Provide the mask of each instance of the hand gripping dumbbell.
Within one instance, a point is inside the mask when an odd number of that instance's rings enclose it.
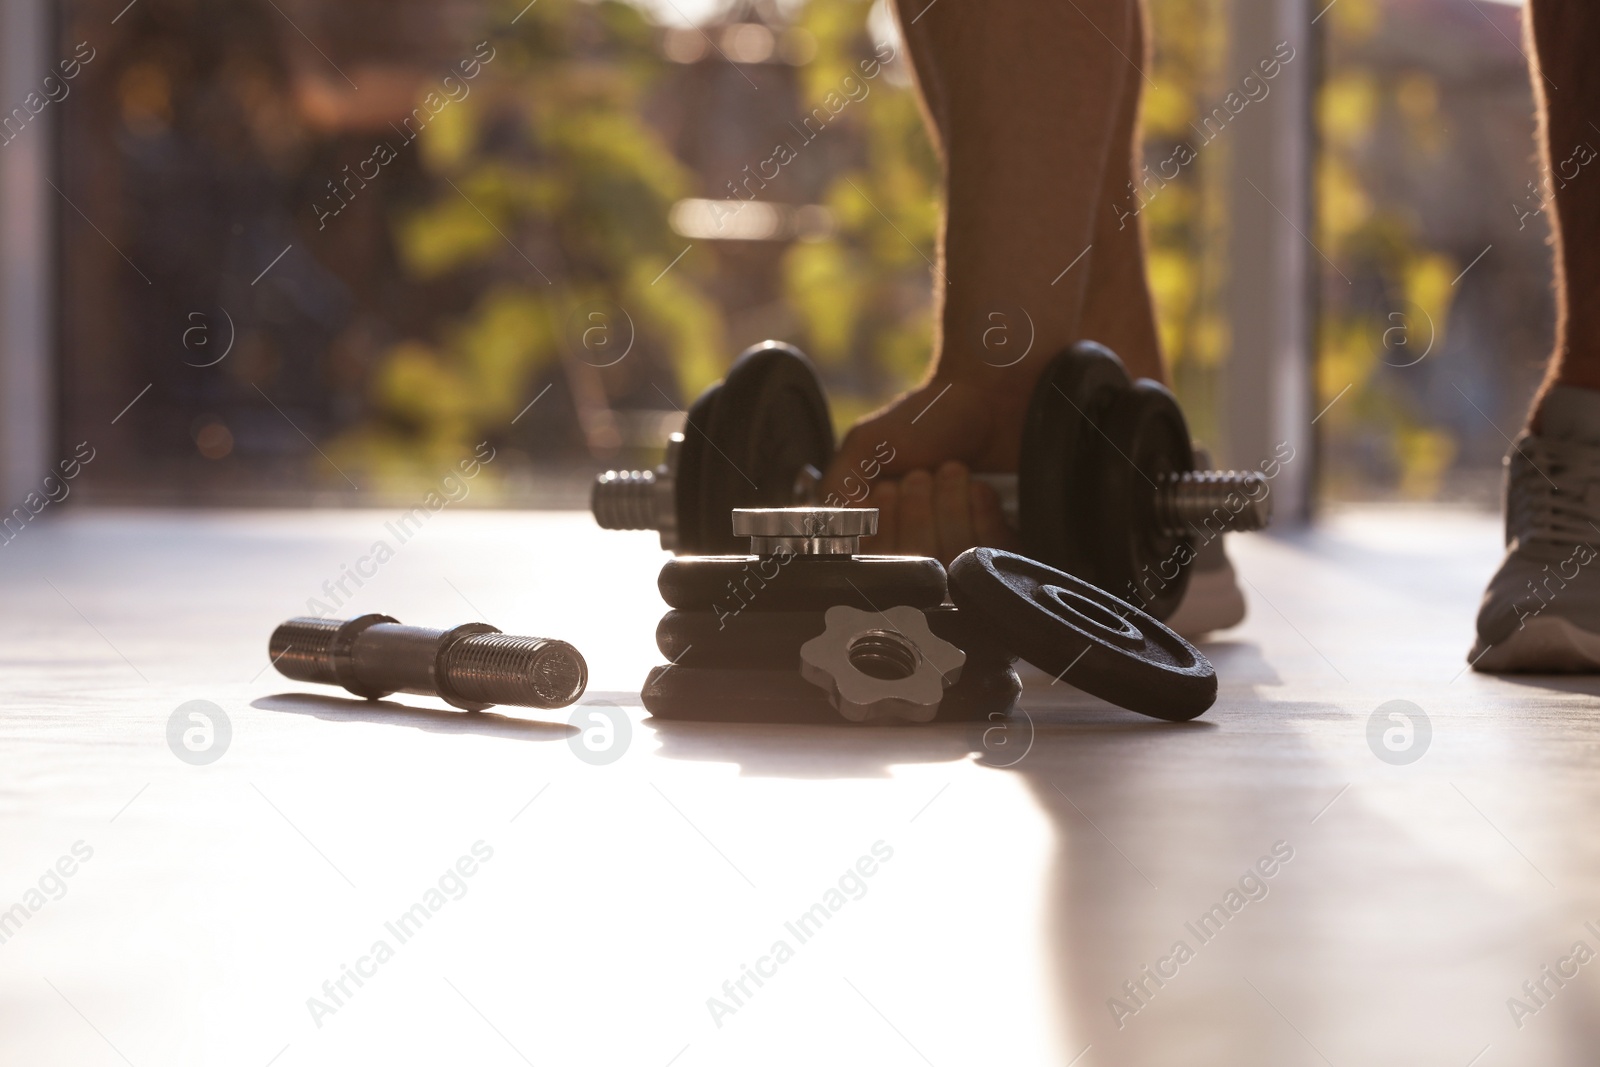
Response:
[[[1131,380],[1117,356],[1098,344],[1083,341],[1051,361],[1034,389],[1022,434],[1020,474],[976,474],[995,488],[1029,555],[1167,618],[1183,598],[1196,539],[1210,540],[1222,532],[1261,530],[1270,518],[1270,485],[1259,471],[1197,470],[1187,425],[1172,393],[1153,380]],[[816,372],[797,348],[768,341],[743,352],[722,382],[712,386],[691,406],[684,429],[669,440],[665,462],[653,471],[609,471],[597,477],[592,496],[592,514],[604,529],[658,529],[663,549],[692,554],[736,552],[740,548],[725,519],[731,508],[778,507],[814,503],[818,481],[834,453],[833,428]]]
[[[735,510],[731,529],[750,538],[752,555],[672,558],[663,566],[658,587],[671,608],[657,628],[657,647],[671,662],[652,670],[640,695],[647,710],[661,718],[733,721],[890,723],[990,719],[1008,712],[1021,690],[1012,664],[1018,656],[1058,679],[1132,710],[1170,720],[1192,719],[1216,699],[1216,672],[1199,651],[1153,617],[1086,582],[1020,555],[982,547],[966,551],[945,571],[938,561],[922,557],[857,555],[858,540],[876,530],[876,509],[792,508]]]

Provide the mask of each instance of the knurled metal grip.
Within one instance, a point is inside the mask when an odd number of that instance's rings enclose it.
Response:
[[[463,710],[480,711],[496,704],[551,709],[567,706],[580,698],[587,685],[587,663],[572,645],[558,640],[508,635],[484,623],[468,623],[448,629],[407,626],[386,615],[371,614],[344,621],[302,617],[287,620],[273,632],[268,653],[279,672],[290,679],[339,686],[358,696],[374,700],[398,692],[436,696]]]

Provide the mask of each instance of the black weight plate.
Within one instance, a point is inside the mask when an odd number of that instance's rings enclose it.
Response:
[[[687,413],[675,474],[674,500],[677,522],[677,553],[698,553],[701,542],[700,517],[701,478],[704,456],[707,452],[705,432],[717,403],[722,386],[720,382],[707,388],[696,400]]]
[[[897,605],[930,608],[943,604],[947,589],[945,571],[938,561],[927,557],[903,556],[806,557],[802,555],[759,557],[746,555],[679,557],[667,560],[660,573],[657,585],[664,600],[673,608],[716,612],[719,616],[747,611],[823,610],[842,603],[871,611]]]
[[[1101,473],[1099,500],[1101,519],[1097,529],[1096,583],[1161,620],[1171,616],[1181,601],[1188,583],[1193,550],[1186,539],[1164,535],[1156,510],[1156,497],[1168,474],[1195,469],[1192,445],[1182,412],[1174,396],[1158,382],[1142,378],[1113,401],[1103,426],[1120,455],[1109,460]]]
[[[665,719],[700,721],[856,725],[843,718],[823,691],[793,671],[741,669],[727,670],[664,665],[653,668],[641,692],[643,705],[652,715]],[[963,670],[962,677],[947,689],[932,722],[983,720],[1009,713],[1021,691],[1021,682],[1012,668],[998,665],[989,672]]]
[[[659,651],[672,663],[687,667],[773,669],[799,671],[801,645],[822,633],[826,624],[824,611],[748,611],[722,617],[711,611],[669,611],[660,621],[655,634]],[[932,633],[968,653],[968,665],[980,670],[1009,665],[1017,657],[996,645],[991,635],[954,607],[939,607],[925,611]]]
[[[1097,524],[1096,477],[1103,464],[1116,461],[1100,429],[1112,400],[1130,387],[1130,379],[1119,358],[1103,345],[1086,341],[1075,344],[1053,360],[1035,384],[1024,427],[1019,465],[1018,504],[1023,545],[1033,557],[1092,582],[1102,581],[1095,568],[1098,547],[1093,535]]]
[[[1200,715],[1216,700],[1217,682],[1214,667],[1193,645],[1147,613],[1080,579],[1023,556],[991,548],[973,548],[960,554],[950,567],[951,592],[959,608],[993,627],[998,640],[1036,667],[1106,701],[1157,718],[1180,721]]]
[[[731,511],[736,508],[781,507],[793,505],[797,476],[807,464],[825,471],[835,449],[831,418],[816,372],[808,359],[794,346],[770,341],[746,350],[735,362],[724,381],[705,430],[707,447],[700,457],[696,555],[735,553],[749,549],[747,539],[733,537]]]

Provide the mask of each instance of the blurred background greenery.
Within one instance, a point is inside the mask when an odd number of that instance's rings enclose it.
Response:
[[[908,64],[882,0],[711,3],[692,12],[600,0],[458,0],[451,4],[236,0],[145,0],[108,34],[99,8],[68,7],[62,41],[93,40],[100,54],[62,133],[65,190],[140,268],[137,276],[87,227],[65,228],[64,424],[79,436],[153,381],[85,490],[99,499],[244,503],[405,500],[486,439],[498,452],[473,500],[535,507],[581,503],[591,472],[611,463],[649,463],[687,405],[747,345],[772,336],[799,344],[822,368],[840,429],[920,376],[930,341],[930,275],[938,213],[937,168],[911,91]],[[1548,264],[1532,154],[1531,97],[1519,52],[1517,7],[1466,0],[1338,0],[1320,20],[1322,79],[1317,106],[1318,380],[1324,499],[1492,500],[1497,462],[1549,344]],[[1219,138],[1143,211],[1161,329],[1174,383],[1199,437],[1215,436],[1220,372],[1226,361],[1227,138]],[[1226,0],[1150,0],[1155,55],[1143,126],[1148,160],[1169,158],[1251,63],[1229,53]],[[216,329],[204,353],[190,343],[195,322]],[[230,357],[203,367],[227,340]]]

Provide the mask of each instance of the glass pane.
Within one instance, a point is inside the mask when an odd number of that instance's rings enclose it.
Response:
[[[85,476],[94,498],[258,502],[406,497],[481,449],[494,455],[473,502],[581,505],[592,471],[617,463],[651,463],[690,402],[747,345],[773,336],[799,344],[823,369],[838,428],[912,383],[927,363],[938,168],[920,120],[902,48],[883,5],[840,0],[732,7],[570,2],[238,0],[139,0],[108,26],[99,6],[69,3],[61,22],[64,47],[86,49],[72,107],[63,111],[63,421],[75,441],[117,419],[117,442]],[[1202,438],[1216,425],[1210,407],[1228,336],[1219,309],[1222,151],[1210,152],[1118,206],[1149,228],[1151,272],[1176,385]],[[1188,125],[1227,88],[1222,0],[1154,0],[1156,54],[1145,104],[1149,162],[1157,169],[1195,137]]]
[[[1534,110],[1518,6],[1499,3],[1403,3],[1396,0],[1339,0],[1321,21],[1327,40],[1326,77],[1320,93],[1319,235],[1322,311],[1318,407],[1333,404],[1318,424],[1324,445],[1324,494],[1331,500],[1387,498],[1497,503],[1500,459],[1518,429],[1550,348],[1553,317],[1544,191],[1535,165]]]

